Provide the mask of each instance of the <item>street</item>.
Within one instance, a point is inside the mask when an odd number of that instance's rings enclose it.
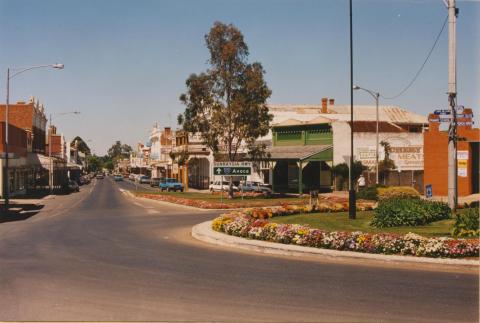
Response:
[[[478,321],[478,275],[323,262],[249,253],[213,246],[194,240],[190,235],[191,226],[213,218],[220,211],[196,212],[187,208],[133,199],[119,191],[131,187],[127,182],[115,182],[107,178],[83,188],[65,210],[52,216],[40,213],[24,221],[0,223],[0,320],[75,321],[97,320],[174,321],[420,321],[428,322]]]

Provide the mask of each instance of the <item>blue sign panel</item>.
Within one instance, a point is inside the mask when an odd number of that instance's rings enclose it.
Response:
[[[427,184],[425,188],[425,194],[426,198],[432,198],[433,194],[432,186],[431,184]]]

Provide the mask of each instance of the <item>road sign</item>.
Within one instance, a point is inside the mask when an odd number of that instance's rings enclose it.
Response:
[[[451,112],[451,110],[443,109],[437,109],[439,110],[435,110],[434,113],[436,115],[446,114],[450,114]]]
[[[457,122],[457,125],[460,126],[469,126],[473,124],[473,122]]]
[[[242,176],[251,175],[251,167],[241,167],[237,166],[233,167],[227,166],[217,166],[213,168],[213,172],[215,175],[224,176]]]
[[[433,194],[432,186],[431,184],[427,184],[425,188],[425,194],[426,198],[432,198]]]

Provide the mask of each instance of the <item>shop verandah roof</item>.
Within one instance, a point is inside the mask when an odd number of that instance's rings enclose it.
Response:
[[[309,146],[305,146],[280,146],[268,147],[267,153],[271,154],[269,159],[274,161],[281,160],[313,161],[333,161],[333,145],[315,145]]]

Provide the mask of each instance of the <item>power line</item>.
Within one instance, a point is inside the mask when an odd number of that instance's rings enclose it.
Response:
[[[447,15],[441,29],[436,38],[434,43],[429,52],[426,58],[414,77],[406,87],[400,92],[396,95],[395,96],[387,97],[380,95],[383,99],[385,99],[389,100],[397,98],[405,93],[414,83],[422,71],[429,59],[439,40],[448,20],[448,16]]]

